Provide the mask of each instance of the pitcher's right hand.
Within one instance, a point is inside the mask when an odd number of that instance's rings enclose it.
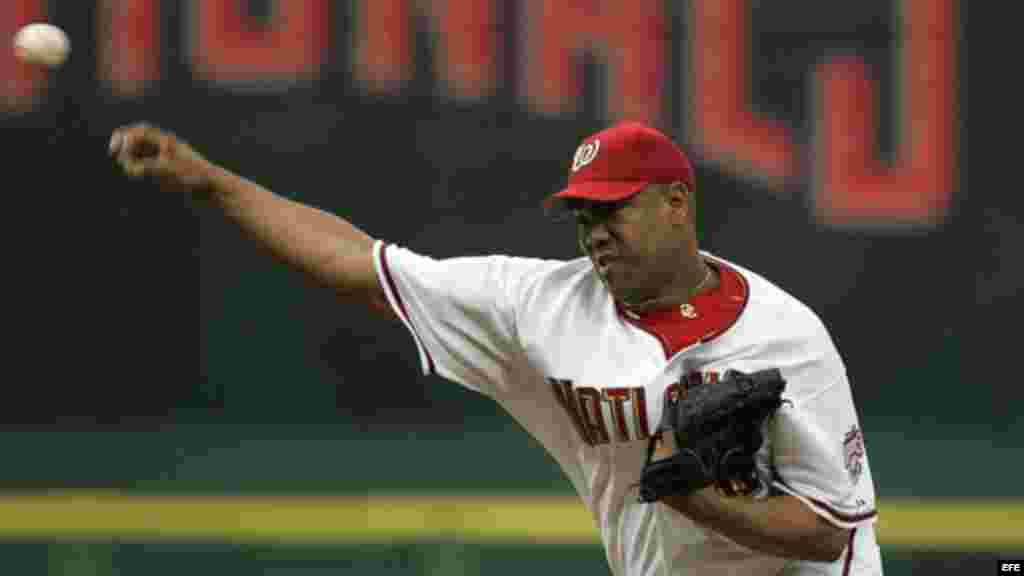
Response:
[[[110,142],[109,152],[125,175],[134,179],[151,178],[160,183],[162,189],[192,194],[208,192],[215,167],[187,143],[174,135],[157,127],[144,123],[138,123],[116,129],[113,133]]]

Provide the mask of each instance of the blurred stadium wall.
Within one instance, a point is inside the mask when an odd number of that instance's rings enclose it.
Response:
[[[967,186],[967,3],[948,0],[866,0],[862,2],[610,0],[598,3],[458,0],[277,1],[7,0],[0,7],[0,29],[8,38],[20,24],[43,18],[66,28],[75,44],[71,61],[58,72],[31,71],[0,53],[0,123],[7,153],[7,383],[2,410],[4,456],[0,474],[0,557],[19,574],[321,573],[343,571],[396,574],[606,570],[592,530],[553,463],[492,403],[444,381],[419,376],[414,347],[402,328],[346,307],[272,263],[210,212],[116,177],[104,153],[110,130],[122,123],[144,119],[176,131],[212,158],[290,197],[339,213],[374,235],[438,257],[495,252],[557,258],[574,256],[573,230],[543,221],[538,202],[563,183],[572,151],[582,136],[622,117],[654,122],[688,148],[698,163],[702,238],[705,248],[756,269],[810,304],[828,323],[849,365],[881,501],[881,537],[890,574],[989,569],[995,555],[1023,550],[1019,407],[1024,389],[997,370],[1017,351],[1014,335],[1021,312],[1022,270],[1010,260],[1021,239],[1019,203],[998,186]]]

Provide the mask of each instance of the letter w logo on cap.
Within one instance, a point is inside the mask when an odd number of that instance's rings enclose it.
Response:
[[[596,157],[600,148],[600,140],[595,140],[579,146],[575,154],[572,167],[572,172],[576,172],[591,163]]]

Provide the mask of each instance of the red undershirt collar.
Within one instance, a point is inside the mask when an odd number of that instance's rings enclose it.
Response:
[[[616,302],[617,312],[622,319],[647,332],[659,340],[668,359],[681,350],[694,344],[706,342],[720,335],[735,323],[745,307],[749,296],[748,284],[739,273],[727,265],[716,261],[705,260],[719,275],[719,285],[713,289],[694,296],[685,305],[663,308],[638,315],[627,311]]]

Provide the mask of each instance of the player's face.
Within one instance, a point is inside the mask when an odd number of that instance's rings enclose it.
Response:
[[[571,207],[576,218],[579,241],[582,250],[592,261],[597,272],[616,298],[624,302],[637,302],[659,296],[662,289],[671,283],[677,271],[683,252],[683,243],[677,226],[682,222],[658,186],[650,186],[628,199],[611,203],[579,201]]]

